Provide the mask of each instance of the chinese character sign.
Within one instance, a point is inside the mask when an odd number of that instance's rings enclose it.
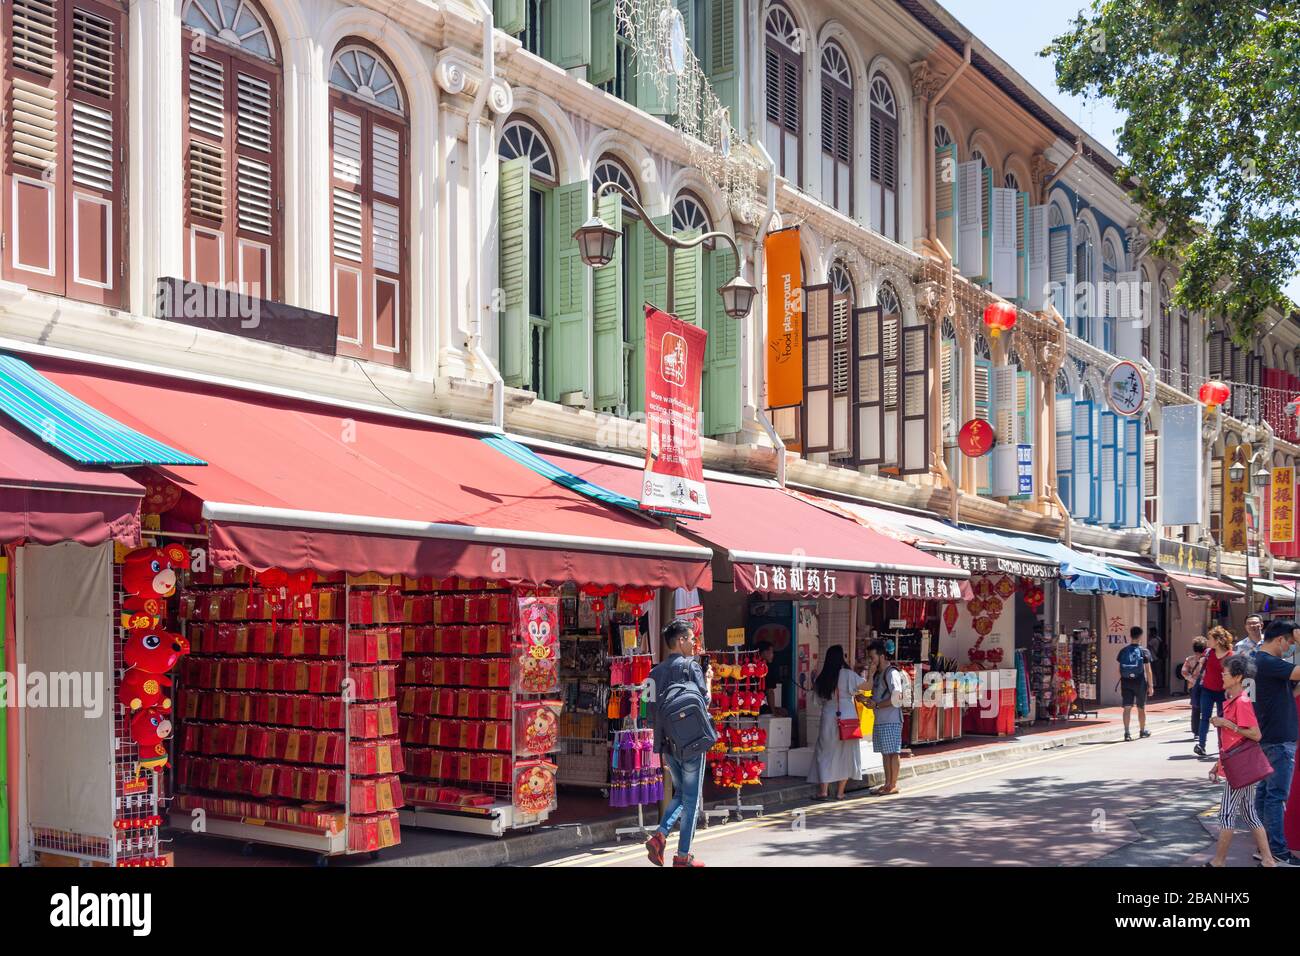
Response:
[[[646,310],[646,365],[645,369],[646,459],[640,502],[640,508],[707,517],[710,513],[703,473],[699,431],[699,416],[702,373],[707,335],[704,330],[647,305]]]
[[[1233,552],[1245,552],[1247,545],[1247,523],[1246,506],[1247,484],[1245,468],[1240,479],[1234,481],[1231,477],[1231,468],[1235,461],[1249,461],[1252,447],[1247,444],[1226,446],[1222,467],[1222,501],[1221,524],[1222,532],[1221,545],[1225,550]]]
[[[1295,468],[1289,466],[1272,468],[1272,482],[1270,488],[1270,542],[1277,544],[1292,543],[1295,539],[1294,519],[1295,489]]]

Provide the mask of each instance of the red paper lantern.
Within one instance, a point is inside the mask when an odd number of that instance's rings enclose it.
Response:
[[[978,458],[989,452],[995,443],[996,434],[990,423],[977,418],[965,423],[960,430],[958,436],[958,445],[963,454],[972,458]]]
[[[1208,407],[1212,409],[1227,402],[1230,396],[1230,389],[1225,383],[1212,380],[1201,385],[1198,391],[1198,399]]]
[[[1008,331],[1015,326],[1017,319],[1017,308],[1012,304],[1001,300],[990,304],[984,309],[983,320],[992,338],[996,339],[1004,331]]]

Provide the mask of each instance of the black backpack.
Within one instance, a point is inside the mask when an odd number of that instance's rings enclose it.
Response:
[[[1119,656],[1121,680],[1138,680],[1143,678],[1145,673],[1145,655],[1142,653],[1143,649],[1139,645],[1131,644],[1122,650]]]
[[[717,733],[710,715],[706,697],[693,679],[676,680],[657,691],[656,718],[663,735],[670,744],[672,752],[679,760],[688,761],[708,751],[717,740]]]

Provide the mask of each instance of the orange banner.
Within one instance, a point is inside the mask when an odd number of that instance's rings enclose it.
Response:
[[[1270,490],[1270,542],[1276,544],[1285,544],[1293,542],[1295,538],[1294,518],[1295,472],[1294,467],[1273,467]]]
[[[803,293],[798,228],[791,228],[769,233],[765,239],[764,258],[766,269],[767,313],[767,407],[778,408],[799,405],[803,400]]]

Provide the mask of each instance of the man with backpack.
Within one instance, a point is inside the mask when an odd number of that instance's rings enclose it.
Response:
[[[1121,649],[1118,656],[1125,741],[1132,741],[1130,725],[1132,707],[1137,706],[1139,721],[1139,736],[1143,738],[1149,737],[1150,733],[1146,728],[1145,702],[1153,687],[1152,656],[1149,650],[1142,645],[1143,628],[1134,625],[1130,630],[1130,644]]]
[[[662,639],[670,654],[650,672],[648,690],[654,734],[654,745],[671,777],[673,794],[665,809],[659,827],[645,844],[650,861],[657,866],[663,865],[667,837],[680,818],[678,850],[671,863],[675,867],[704,867],[689,852],[700,810],[705,757],[718,737],[708,708],[713,672],[711,665],[705,672],[696,658],[700,647],[690,621],[678,619],[665,626]]]

